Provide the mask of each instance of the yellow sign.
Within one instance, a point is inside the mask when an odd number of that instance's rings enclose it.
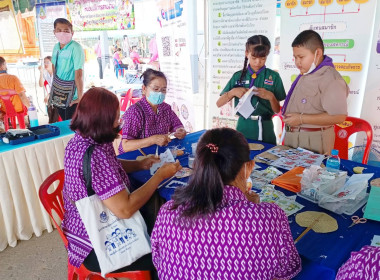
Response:
[[[333,0],[319,0],[319,4],[322,6],[328,6],[332,4],[333,2]]]
[[[360,63],[334,63],[334,65],[337,71],[343,71],[358,72],[362,71],[362,64]]]
[[[315,4],[315,0],[301,0],[301,6],[307,8],[313,6]]]
[[[285,3],[285,7],[289,9],[292,9],[296,7],[298,3],[297,0],[287,0]]]
[[[368,2],[370,0],[356,0],[354,1],[358,4],[363,4]]]
[[[350,3],[352,1],[350,0],[337,0],[337,4],[342,5],[346,5]]]

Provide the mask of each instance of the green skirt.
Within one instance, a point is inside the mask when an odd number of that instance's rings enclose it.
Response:
[[[239,117],[236,129],[240,132],[247,138],[253,140],[258,140],[259,133],[258,120],[246,119],[242,117]],[[263,138],[262,142],[268,143],[276,145],[276,137],[274,132],[274,128],[272,120],[263,120],[262,123],[262,130],[263,128],[262,137]]]

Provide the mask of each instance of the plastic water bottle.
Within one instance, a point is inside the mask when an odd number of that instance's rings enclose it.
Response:
[[[30,104],[30,107],[28,109],[28,115],[30,123],[30,127],[35,127],[39,125],[38,120],[37,110],[32,101]]]
[[[339,151],[335,149],[334,148],[331,152],[331,156],[327,159],[326,166],[327,171],[332,172],[338,172],[340,167],[340,159],[338,155],[339,153]]]

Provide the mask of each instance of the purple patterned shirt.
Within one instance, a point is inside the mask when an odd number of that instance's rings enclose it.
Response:
[[[183,127],[183,125],[178,117],[167,103],[158,104],[157,115],[153,110],[151,106],[144,96],[140,101],[133,105],[126,111],[122,117],[122,139],[141,139],[160,134],[165,134],[176,131],[177,128]],[[119,148],[119,154],[124,153],[121,142]]]
[[[168,279],[174,280],[191,279],[259,279],[263,280],[282,279],[291,279],[301,271],[301,261],[294,245],[287,218],[284,212],[275,204],[267,203],[256,204],[249,202],[241,191],[236,187],[226,185],[224,189],[223,200],[215,213],[199,219],[179,219],[183,206],[170,211],[174,201],[169,201],[161,207],[151,237],[153,262],[161,280]]]
[[[380,247],[365,246],[358,252],[352,252],[351,256],[348,260],[339,270],[337,275],[336,280],[347,280],[351,279],[360,280],[376,280],[380,279]]]
[[[119,162],[116,158],[115,152],[111,143],[97,144],[92,138],[84,138],[77,133],[69,142],[65,150],[64,162],[65,182],[63,191],[64,207],[65,209],[64,218],[61,226],[68,240],[68,254],[70,263],[76,267],[80,266],[93,248],[82,220],[74,202],[88,196],[83,175],[83,161],[84,153],[90,145],[95,145],[91,159],[92,183],[92,188],[102,201],[107,199],[119,192],[130,186],[130,183],[127,175]]]

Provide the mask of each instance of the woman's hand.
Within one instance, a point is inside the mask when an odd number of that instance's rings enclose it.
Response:
[[[154,143],[152,144],[156,144],[160,146],[164,146],[169,145],[167,144],[171,141],[168,135],[166,134],[162,134],[160,135],[156,135],[152,136],[154,137]]]
[[[260,198],[258,194],[251,190],[250,190],[245,193],[246,198],[251,202],[255,203],[256,204],[260,203]]]
[[[175,173],[181,169],[182,169],[182,167],[179,162],[178,160],[174,163],[166,163],[158,169],[154,175],[155,176],[159,176],[159,177],[161,181],[167,178],[173,177]]]
[[[238,88],[234,88],[230,90],[230,91],[225,94],[227,94],[231,97],[236,97],[240,98],[250,89],[242,87],[236,87]]]
[[[156,163],[160,162],[160,159],[155,157],[154,155],[150,155],[150,156],[140,161],[140,166],[142,170],[147,170],[151,168],[154,163]]]
[[[186,130],[182,127],[180,128],[179,128],[175,131],[174,136],[179,139],[183,139],[186,135]]]
[[[295,113],[288,113],[290,114],[286,114],[283,119],[284,123],[288,125],[289,126],[300,126],[302,123],[302,118],[301,114]]]
[[[255,95],[263,99],[271,101],[269,100],[271,100],[276,97],[274,95],[271,91],[269,91],[264,88],[259,88],[252,90],[257,93]]]

